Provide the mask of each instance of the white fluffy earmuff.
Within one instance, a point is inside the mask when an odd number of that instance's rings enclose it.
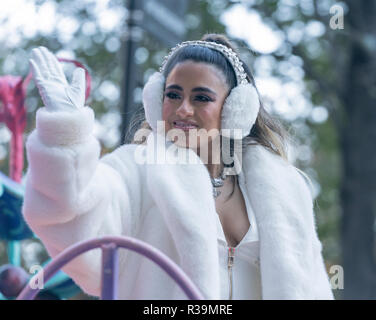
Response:
[[[240,138],[238,134],[234,136],[234,129],[241,129],[241,138],[247,136],[256,121],[260,106],[258,94],[255,88],[252,84],[248,83],[246,84],[241,84],[232,89],[229,95],[226,99],[224,103],[221,115],[221,129],[230,129],[222,131],[222,135],[223,135],[229,138]],[[156,72],[149,77],[149,78],[143,89],[143,105],[144,107],[146,120],[149,124],[155,133],[157,130],[157,121],[162,119],[163,93],[165,81],[165,77],[161,72]]]
[[[165,78],[163,74],[159,72],[154,72],[149,78],[147,82],[144,86],[142,94],[143,104],[145,115],[146,120],[154,132],[157,132],[157,121],[162,119],[163,94],[165,81]]]
[[[255,88],[250,82],[246,84],[241,84],[233,88],[224,103],[221,115],[221,123],[222,135],[231,138],[239,138],[239,136],[234,136],[234,132],[233,129],[241,129],[240,135],[242,139],[249,134],[256,121],[260,106],[258,94]],[[222,130],[224,129],[230,129],[228,130]]]

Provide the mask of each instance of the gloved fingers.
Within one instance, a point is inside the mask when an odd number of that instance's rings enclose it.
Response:
[[[73,72],[71,84],[71,87],[76,89],[85,91],[85,71],[83,68],[77,67]]]
[[[51,58],[49,56],[48,52],[46,48],[41,46],[42,47],[39,47],[40,52],[46,64],[46,66],[50,75],[50,77],[56,76],[55,73],[56,73],[54,69],[52,67]]]
[[[58,77],[57,72],[55,69],[53,65],[53,61],[47,49],[43,47],[39,47],[40,52],[43,58],[49,73],[49,78],[54,78],[54,79],[58,78],[59,80],[59,75]]]
[[[43,57],[45,62],[46,62],[47,67],[50,73],[50,76],[55,77],[57,77],[57,72],[53,64],[53,60],[50,55],[49,51],[44,47],[40,46],[42,47],[39,47],[41,53]]]
[[[47,61],[47,64],[52,76],[56,78],[61,79],[66,85],[67,83],[66,78],[62,68],[59,61],[57,59],[54,54],[44,47],[40,47],[42,53],[45,58],[45,61]]]
[[[66,77],[64,73],[62,65],[55,56],[56,55],[53,55],[54,59],[54,61],[55,67],[59,75],[64,79],[65,79],[65,82],[68,83],[66,79]]]
[[[36,64],[39,68],[40,74],[42,79],[46,79],[46,80],[50,78],[50,72],[48,68],[47,63],[41,52],[40,48],[34,48],[32,51],[32,59]]]
[[[30,67],[32,72],[33,78],[36,82],[42,79],[42,75],[41,74],[38,66],[33,59],[29,59]]]
[[[69,98],[73,105],[79,108],[83,107],[85,103],[85,70],[82,68],[76,68],[73,73],[72,78],[71,84],[70,88],[66,91]]]
[[[43,102],[44,102],[45,106],[49,105],[48,104],[46,92],[45,92],[43,84],[44,79],[41,74],[38,66],[33,59],[29,59],[30,65],[30,67],[32,71],[33,78],[35,82],[36,87],[37,87]]]

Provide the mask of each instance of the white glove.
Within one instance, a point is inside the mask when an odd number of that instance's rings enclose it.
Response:
[[[71,84],[68,83],[64,74],[62,67],[56,57],[45,47],[39,47],[32,50],[32,57],[29,61],[31,66],[33,78],[35,82],[45,106],[50,111],[69,111],[84,107],[85,99],[85,71],[81,68],[76,68],[73,73]]]

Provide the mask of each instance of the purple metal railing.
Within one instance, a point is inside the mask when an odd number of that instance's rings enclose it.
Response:
[[[93,249],[102,248],[102,265],[101,288],[101,299],[106,300],[112,300],[117,299],[118,258],[117,251],[119,247],[134,251],[150,259],[158,265],[174,279],[190,300],[200,300],[205,299],[191,280],[177,264],[159,250],[144,242],[130,237],[108,236],[80,242],[67,248],[55,257],[44,269],[44,281],[46,282],[60,269],[73,259],[82,254]],[[38,293],[40,289],[34,289],[28,284],[22,291],[16,300],[33,300]]]

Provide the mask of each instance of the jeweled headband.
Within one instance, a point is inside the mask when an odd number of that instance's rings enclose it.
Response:
[[[235,72],[237,80],[237,85],[242,84],[246,84],[250,82],[247,79],[247,75],[237,54],[230,48],[224,45],[215,42],[211,42],[200,40],[194,41],[187,41],[183,42],[172,48],[169,54],[165,56],[161,66],[159,70],[161,74],[164,70],[167,63],[176,51],[183,47],[190,45],[194,45],[207,47],[218,51],[222,53],[227,59],[231,64]]]

